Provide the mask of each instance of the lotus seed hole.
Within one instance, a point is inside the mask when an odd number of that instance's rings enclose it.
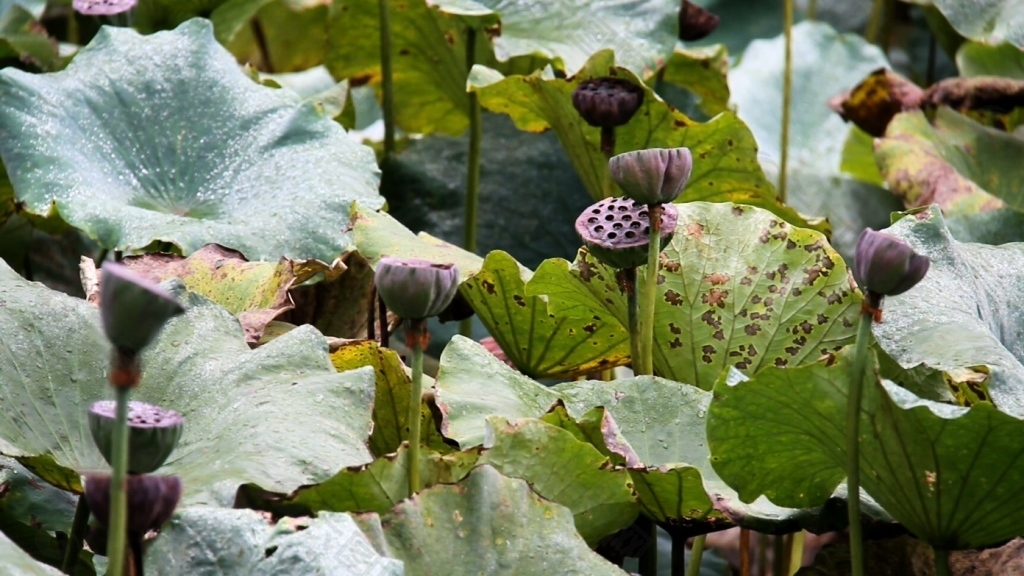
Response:
[[[614,220],[614,215],[610,214],[607,214],[604,219],[607,221],[611,221]]]
[[[594,224],[598,222],[598,219],[593,217],[592,217],[588,219],[588,223],[590,224]]]
[[[597,208],[596,208],[592,210],[593,215],[594,214],[600,214],[601,212],[601,210]]]
[[[625,237],[629,239],[631,239],[635,238],[636,234],[634,231],[630,230],[625,232]]]
[[[617,222],[612,225],[613,229],[618,230],[619,230],[623,228],[623,224],[618,222]]]
[[[625,222],[629,222],[632,220],[632,216],[630,214],[626,214],[622,216],[622,220]]]
[[[638,229],[641,227],[641,223],[638,221],[632,221],[630,224],[630,228],[635,229],[633,230]]]
[[[625,212],[629,210],[630,209],[626,206],[620,204],[618,207],[619,212]]]
[[[643,233],[645,235],[649,235],[650,233],[650,227],[645,225]]]
[[[594,229],[595,231],[600,233],[601,232],[604,230],[604,226],[602,225],[597,225]]]
[[[642,218],[646,218],[648,217],[648,213],[646,210],[639,212],[639,216]]]
[[[615,232],[609,232],[607,236],[609,240],[610,239],[614,239],[617,237],[617,233]]]

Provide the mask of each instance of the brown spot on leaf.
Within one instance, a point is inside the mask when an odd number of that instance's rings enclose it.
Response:
[[[751,278],[746,276],[745,276],[739,281],[740,285],[747,286],[749,286],[753,283]]]
[[[728,292],[714,287],[708,294],[702,295],[702,302],[711,306],[716,306],[720,308],[725,308],[725,301],[728,295]]]
[[[515,301],[518,306],[525,308],[527,305],[523,297],[517,294],[513,294],[513,300]]]
[[[805,320],[799,324],[800,329],[806,334],[810,334],[813,329],[813,325],[809,322]]]
[[[744,211],[742,207],[738,205],[734,205],[731,210],[733,215],[737,217],[743,216],[744,212]]]
[[[482,280],[481,284],[486,291],[491,295],[496,295],[495,284],[487,280]]]
[[[681,306],[683,302],[680,294],[672,290],[667,290],[665,294],[665,301],[674,306]]]
[[[829,320],[828,316],[819,313],[818,315],[817,313],[817,322],[819,325],[823,325],[827,323]]]
[[[728,282],[729,278],[728,274],[720,273],[714,273],[710,275],[705,277],[706,281],[713,285],[722,285]]]
[[[744,331],[747,335],[752,336],[756,336],[762,329],[760,324],[752,323],[745,326]]]
[[[775,367],[784,368],[788,364],[788,360],[783,358],[776,358],[774,362]]]
[[[593,278],[596,270],[596,266],[586,261],[581,261],[578,266],[579,270],[579,275],[582,280],[588,282]]]
[[[596,331],[597,326],[594,324],[587,324],[583,326],[583,330],[588,333],[593,335]]]
[[[671,333],[676,334],[676,335],[681,334],[681,328],[679,327],[675,324],[670,322],[668,326]]]
[[[669,344],[672,349],[676,349],[682,347],[682,344],[683,345],[681,341],[678,337],[669,342]]]
[[[792,347],[787,347],[783,350],[791,356],[795,356],[799,353],[800,349],[801,348],[790,346]]]

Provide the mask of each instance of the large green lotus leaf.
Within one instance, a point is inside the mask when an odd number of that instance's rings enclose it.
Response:
[[[493,251],[486,257],[482,268],[462,284],[460,291],[472,307],[511,362],[523,373],[533,378],[568,377],[606,369],[629,362],[629,334],[610,313],[601,316],[575,317],[560,311],[549,311],[547,298],[526,295],[526,284],[532,273],[523,270],[514,259],[505,252]]]
[[[480,199],[477,218],[477,252],[484,255],[493,250],[503,250],[531,269],[550,256],[571,257],[579,247],[579,238],[573,226],[576,217],[592,202],[563,149],[553,134],[536,134],[520,131],[507,116],[484,112],[481,162]],[[465,167],[468,160],[468,137],[433,136],[412,141],[385,162],[380,191],[387,200],[390,214],[409,229],[426,232],[455,244],[463,243],[466,188]]]
[[[747,127],[733,114],[725,113],[704,124],[697,123],[672,108],[645,86],[645,96],[641,107],[629,123],[616,129],[616,154],[646,148],[689,146],[694,156],[693,172],[679,201],[729,201],[758,206],[771,210],[790,222],[806,225],[806,221],[793,210],[780,204],[757,162],[757,146]],[[573,79],[554,78],[546,71],[526,76],[503,76],[498,72],[477,66],[469,78],[470,88],[479,93],[481,105],[492,111],[509,115],[521,130],[540,132],[550,129],[557,135],[582,181],[593,198],[602,198],[617,188],[609,180],[606,157],[600,150],[600,129],[587,125],[572,106],[572,93],[582,80],[614,74],[641,85],[640,79],[630,71],[615,65],[615,55],[607,50],[594,55]]]
[[[329,266],[317,261],[296,262],[284,258],[277,262],[248,262],[241,254],[211,243],[186,258],[171,254],[157,253],[126,257],[123,263],[130,269],[158,283],[173,278],[179,278],[189,291],[199,294],[237,315],[250,343],[259,342],[267,324],[295,306],[289,293],[292,288],[319,273],[336,274]]]
[[[1019,168],[1020,158],[1024,156],[1024,138],[982,125],[947,108],[939,108],[935,115],[934,124],[930,124],[923,111],[901,113],[891,121],[884,138],[876,144],[878,163],[893,192],[902,197],[908,208],[938,204],[948,213],[959,214],[995,210],[1005,204],[1016,210],[1024,210],[1024,179]]]
[[[819,232],[791,226],[765,210],[736,205],[695,202],[679,205],[679,217],[675,235],[663,252],[655,313],[654,369],[657,375],[710,389],[724,368],[735,367],[750,374],[765,366],[794,366],[835,350],[852,339],[861,296],[852,286],[844,263]],[[626,299],[617,286],[613,270],[595,261],[583,249],[574,264],[553,260],[539,268],[528,286],[528,295],[546,294],[554,305],[593,312],[609,309],[622,324],[627,326]],[[642,295],[644,273],[641,268],[638,290]]]
[[[1024,6],[1014,0],[930,0],[957,32],[966,38],[989,44],[1010,43],[1024,51]]]
[[[46,0],[0,0],[0,17],[16,6],[21,8],[29,13],[35,19],[41,18],[46,6]]]
[[[728,52],[723,44],[699,48],[685,48],[678,45],[666,64],[660,79],[683,87],[700,97],[699,105],[702,111],[710,116],[729,110],[729,87],[727,81],[729,62]]]
[[[887,224],[889,211],[899,208],[886,191],[869,183],[860,183],[842,172],[844,146],[853,128],[827,107],[829,99],[857,84],[872,71],[888,65],[884,52],[854,34],[840,34],[827,24],[816,22],[803,22],[793,27],[792,95],[787,167],[787,202],[802,213],[827,216],[834,232],[832,242],[844,255],[851,256],[859,232],[866,227],[881,228]],[[772,182],[776,182],[781,158],[781,113],[783,98],[784,57],[785,41],[782,35],[771,39],[752,41],[728,76],[730,93],[738,114],[754,134],[759,150],[772,162]],[[859,150],[861,156],[874,163],[869,139]]]
[[[1008,43],[993,46],[976,42],[968,41],[961,45],[956,54],[956,63],[962,77],[999,76],[1024,80],[1024,48],[1019,48]]]
[[[125,28],[104,28],[64,72],[37,76],[10,69],[0,72],[0,92],[6,103],[0,112],[0,150],[17,195],[31,213],[46,214],[54,204],[64,220],[94,236],[104,248],[141,248],[156,240],[176,243],[186,255],[212,242],[242,251],[251,260],[316,258],[330,263],[351,244],[343,228],[351,207],[357,200],[374,209],[383,203],[376,191],[378,174],[371,150],[350,141],[340,126],[320,115],[312,104],[298,104],[294,94],[257,85],[246,77],[229,53],[215,42],[209,22],[195,19],[173,31],[144,36]]]
[[[704,420],[712,394],[688,385],[655,377],[640,377],[609,382],[595,381],[572,382],[549,388],[528,379],[501,363],[481,346],[465,338],[455,337],[444,351],[435,390],[437,404],[443,416],[442,432],[465,448],[494,441],[487,432],[487,419],[494,414],[508,420],[539,418],[591,444],[615,464],[627,467],[644,514],[660,522],[672,523],[702,521],[709,529],[729,520],[764,532],[787,533],[804,526],[818,532],[842,528],[845,518],[844,508],[792,509],[777,507],[762,497],[752,504],[742,503],[734,490],[721,480],[710,465]],[[534,444],[534,450],[549,450],[547,441]],[[544,474],[535,478],[522,475],[533,484],[544,479]],[[546,456],[534,454],[540,460]]]
[[[596,547],[601,538],[631,525],[639,511],[630,476],[625,468],[614,467],[609,459],[588,442],[575,438],[573,434],[559,427],[537,419],[508,420],[499,416],[489,416],[487,420],[487,436],[479,463],[494,466],[502,475],[526,480],[536,493],[547,499],[565,506],[573,512],[577,531],[591,546]]]
[[[331,365],[325,339],[311,327],[298,328],[256,350],[249,350],[237,320],[228,312],[197,295],[186,296],[187,314],[171,321],[156,342],[143,356],[143,382],[132,397],[181,412],[187,421],[182,439],[163,470],[183,477],[186,503],[231,502],[238,484],[255,483],[270,490],[285,491],[327,478],[339,468],[372,460],[365,443],[370,433],[373,377],[370,367],[338,375]],[[67,297],[21,279],[5,265],[0,264],[0,326],[8,357],[0,367],[6,417],[0,423],[0,451],[15,458],[49,482],[67,490],[81,492],[79,472],[106,467],[89,434],[86,412],[90,403],[110,395],[104,378],[110,349],[103,335],[97,310],[82,300]]]
[[[214,27],[217,40],[223,44],[229,43],[242,28],[269,0],[140,0],[135,10],[134,27],[145,33],[172,29],[193,17],[204,17],[209,18]]]
[[[962,549],[989,546],[1019,535],[1024,529],[1024,515],[1014,503],[1024,479],[1024,461],[1019,437],[1024,433],[1024,422],[985,403],[968,409],[924,400],[890,383],[881,384],[874,368],[865,373],[860,429],[862,488],[914,535],[940,549]],[[851,381],[852,348],[848,348],[834,358],[796,369],[769,369],[736,386],[718,383],[710,410],[707,430],[714,467],[747,501],[763,493],[780,504],[807,506],[822,502],[844,477],[846,397]]]
[[[1024,312],[1015,304],[1019,286],[1024,280],[1024,245],[1017,243],[1000,246],[960,243],[952,237],[938,208],[933,206],[930,210],[903,218],[885,232],[909,242],[914,250],[931,258],[931,266],[925,279],[910,292],[886,299],[882,323],[875,326],[874,333],[879,345],[902,366],[911,367],[920,364],[946,372],[957,396],[978,401],[992,400],[1001,411],[1024,417],[1024,366],[1021,362],[1024,347],[1019,326],[1024,325]]]
[[[401,562],[379,556],[350,515],[326,512],[313,519],[284,518],[273,526],[260,514],[254,511],[199,507],[190,507],[178,511],[146,550],[146,572],[161,576],[176,576],[184,574],[199,576],[234,576],[290,574],[349,574],[400,575],[404,573]]]
[[[556,0],[540,3],[524,0],[414,0],[389,2],[396,101],[396,123],[406,131],[424,133],[441,132],[452,135],[461,134],[469,125],[466,77],[471,64],[483,64],[510,72],[518,68],[529,72],[550,61],[573,76],[596,50],[614,49],[623,65],[638,74],[650,74],[670,53],[675,43],[677,3],[670,0],[600,0],[588,3],[585,11],[573,0]],[[380,83],[379,3],[373,0],[345,0],[335,3],[329,25],[327,64],[335,77]],[[473,61],[467,64],[467,32],[472,29],[477,38]]]
[[[14,460],[5,457],[0,459],[0,486],[2,490],[0,501],[0,532],[31,555],[36,560],[58,568],[64,559],[65,536],[70,530],[77,502],[73,495],[47,484]],[[81,551],[75,572],[83,575],[95,573],[92,564],[92,552]]]
[[[5,535],[0,533],[0,571],[6,574],[16,574],[20,576],[59,576],[63,574],[60,570],[37,561]]]
[[[296,504],[312,511],[375,512],[383,514],[409,496],[408,471],[409,461],[408,444],[400,447],[395,453],[386,455],[365,466],[345,468],[323,483],[302,487],[280,501],[285,504]],[[420,469],[421,489],[440,484],[453,484],[464,478],[477,463],[480,456],[479,448],[442,456],[434,451],[420,451]]]
[[[576,532],[571,510],[537,496],[526,481],[504,477],[491,466],[480,466],[458,484],[434,486],[399,504],[384,515],[369,514],[360,519],[364,533],[380,534],[391,555],[405,562],[409,575],[468,575],[514,573],[525,576],[559,574],[598,576],[625,574],[622,570],[597,555]]]
[[[352,216],[352,227],[357,249],[374,267],[381,257],[418,258],[437,263],[451,263],[456,265],[461,282],[480,269],[484,260],[480,257],[422,232],[418,236],[386,213],[356,209]]]

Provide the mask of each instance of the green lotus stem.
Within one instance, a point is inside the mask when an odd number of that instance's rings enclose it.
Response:
[[[384,155],[387,159],[395,152],[394,94],[390,20],[388,5],[388,0],[379,0],[380,48],[380,56],[382,76],[382,107],[384,127]]]
[[[794,533],[790,550],[790,556],[788,576],[794,576],[800,569],[802,565],[805,539],[805,532],[800,530]]]
[[[817,17],[818,0],[810,0],[807,13],[807,19],[814,21]]]
[[[61,567],[61,571],[72,576],[75,572],[79,555],[83,547],[84,535],[87,528],[90,515],[90,510],[86,498],[81,494],[78,499],[66,550]]]
[[[635,363],[639,357],[639,352],[637,348],[640,338],[638,330],[638,310],[637,287],[636,283],[637,275],[637,269],[634,267],[620,270],[618,274],[619,288],[627,295],[627,306],[628,332],[630,336],[630,355],[635,367]]]
[[[111,493],[110,498],[110,523],[108,529],[108,576],[122,576],[125,568],[125,556],[127,537],[127,512],[126,475],[128,464],[128,433],[127,416],[131,387],[123,386],[116,388],[116,414],[114,426],[113,451],[113,468],[110,486]]]
[[[477,253],[477,221],[479,198],[482,134],[482,124],[481,109],[476,92],[469,92],[468,99],[470,125],[464,224],[464,248],[471,253]],[[475,61],[476,43],[476,30],[470,27],[467,31],[466,38],[466,56],[467,76]],[[460,323],[460,334],[472,339],[472,320],[468,318]]]
[[[951,572],[950,571],[948,555],[948,551],[943,549],[934,548],[933,550],[935,559],[935,572],[936,576],[950,576]]]
[[[877,45],[884,21],[886,12],[885,8],[886,0],[874,0],[870,19],[865,34],[865,38],[869,43]]]
[[[421,417],[420,412],[422,393],[423,360],[424,350],[428,336],[425,319],[411,320],[408,330],[407,344],[411,350],[412,372],[412,387],[408,419],[409,423],[409,462],[408,471],[409,493],[410,497],[420,490],[419,458]]]
[[[650,225],[648,257],[644,287],[644,292],[640,301],[639,331],[640,335],[638,346],[638,358],[634,359],[634,372],[638,375],[653,375],[653,352],[655,307],[656,302],[658,269],[661,241],[661,222],[662,206],[658,204],[650,204],[648,208]]]
[[[780,144],[781,156],[778,184],[778,195],[781,202],[785,203],[787,198],[788,147],[792,90],[792,30],[794,18],[794,11],[793,0],[784,0],[785,65],[784,72],[783,101],[781,135],[781,140]]]
[[[706,534],[703,534],[696,537],[692,547],[690,560],[686,576],[699,576],[701,565],[703,552],[706,539]]]
[[[848,400],[846,433],[847,447],[847,471],[849,532],[852,576],[863,576],[862,529],[860,519],[859,442],[860,407],[868,353],[868,345],[871,338],[872,315],[868,310],[861,313],[856,341]]]

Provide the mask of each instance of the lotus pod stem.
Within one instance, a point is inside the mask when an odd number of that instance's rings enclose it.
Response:
[[[108,559],[109,563],[108,576],[123,576],[125,552],[127,540],[127,509],[126,476],[128,465],[128,430],[127,419],[129,399],[132,387],[115,387],[116,399],[116,411],[113,434],[112,459],[111,465],[113,469],[110,484],[109,522],[108,529]],[[94,515],[97,507],[93,507]]]
[[[860,507],[859,454],[859,431],[861,398],[863,390],[873,315],[870,311],[864,310],[860,316],[848,397],[846,433],[847,449],[847,493],[851,563],[851,576],[864,576],[863,560],[863,544]]]
[[[408,480],[410,497],[420,490],[419,459],[421,429],[421,418],[423,361],[424,350],[429,342],[429,333],[426,327],[426,321],[422,319],[412,320],[407,330],[406,343],[411,352],[412,386],[408,416],[409,432],[408,442],[409,448]]]
[[[703,552],[706,539],[706,534],[702,534],[696,537],[695,537],[691,552],[690,562],[685,576],[699,576]]]
[[[382,99],[382,108],[384,127],[384,155],[385,159],[391,156],[395,150],[394,94],[391,37],[391,29],[388,4],[388,0],[378,0],[380,32],[380,48]]]
[[[657,280],[661,247],[659,243],[649,243],[647,263],[643,294],[640,300],[639,332],[638,359],[634,359],[634,372],[638,375],[653,375],[653,357],[654,325],[657,291]],[[662,213],[664,206],[660,204],[653,204],[648,206],[651,229],[651,237],[661,237]]]

